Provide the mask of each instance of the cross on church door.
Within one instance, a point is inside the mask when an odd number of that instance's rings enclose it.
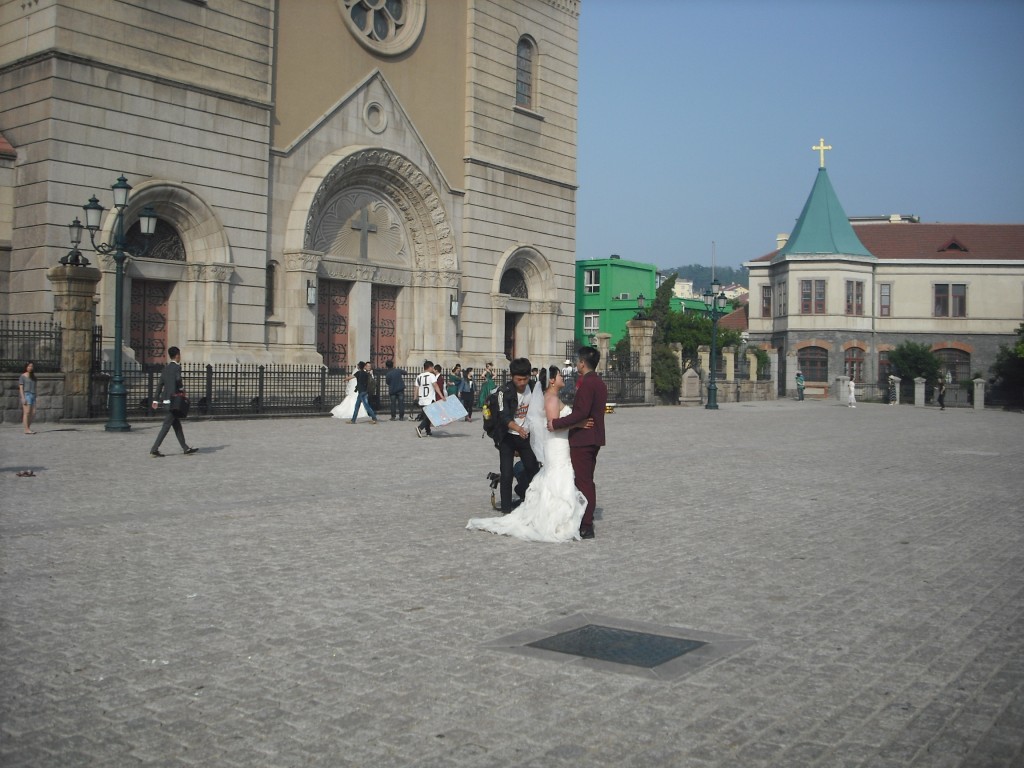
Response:
[[[320,279],[318,284],[317,303],[317,350],[323,357],[323,363],[330,369],[347,369],[348,365],[347,353],[348,349],[348,298],[351,282]]]
[[[169,299],[174,283],[168,282],[133,279],[131,286],[130,332],[130,346],[134,351],[138,362],[143,365],[162,365],[166,363],[166,352],[168,344],[168,321]]]
[[[397,300],[399,289],[394,286],[373,285],[371,289],[371,343],[370,362],[374,369],[384,368],[387,360],[395,358],[397,350],[396,325],[397,317]]]

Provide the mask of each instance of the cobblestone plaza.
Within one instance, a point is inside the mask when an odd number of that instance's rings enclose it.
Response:
[[[184,431],[197,456],[147,457],[158,422],[135,422],[131,433],[109,434],[96,424],[41,424],[39,434],[23,437],[19,424],[0,427],[0,765],[15,766],[319,766],[342,767],[757,766],[1020,766],[1024,756],[1024,415],[1018,413],[785,400],[701,408],[625,408],[608,417],[608,444],[599,457],[597,539],[561,545],[532,544],[463,529],[469,517],[491,513],[486,473],[496,469],[497,455],[476,423],[460,423],[418,440],[411,422],[350,425],[333,419],[188,421]],[[591,622],[704,642],[720,655],[670,674],[549,652],[526,653],[504,640]]]

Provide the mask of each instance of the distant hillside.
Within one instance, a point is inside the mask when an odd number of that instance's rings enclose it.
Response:
[[[664,269],[659,271],[665,274],[676,272],[681,279],[689,279],[693,281],[695,293],[699,293],[709,287],[712,281],[712,267],[698,264],[692,264],[685,266]],[[734,282],[749,288],[747,269],[717,266],[715,270],[715,276],[724,286]]]

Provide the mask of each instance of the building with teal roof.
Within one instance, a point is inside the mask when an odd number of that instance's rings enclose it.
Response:
[[[1024,313],[1024,224],[925,224],[916,216],[898,215],[848,218],[824,165],[824,141],[813,149],[821,152],[821,163],[810,192],[791,234],[779,236],[777,250],[745,263],[750,275],[749,340],[778,353],[780,394],[793,390],[796,371],[802,371],[810,394],[828,395],[841,377],[851,377],[872,395],[889,374],[888,353],[905,340],[928,345],[939,357],[951,381],[964,381],[979,372],[986,374],[1001,344],[1010,343]]]

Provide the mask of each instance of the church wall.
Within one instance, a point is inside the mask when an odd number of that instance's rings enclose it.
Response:
[[[76,216],[85,219],[81,207],[93,193],[107,209],[112,205],[110,186],[122,172],[136,191],[148,182],[166,182],[182,187],[214,213],[211,222],[228,246],[217,257],[233,262],[225,295],[231,320],[218,339],[209,339],[210,329],[178,326],[171,331],[185,351],[190,337],[240,346],[262,344],[269,119],[268,104],[252,100],[269,94],[271,0],[236,4],[231,14],[174,0],[130,4],[98,2],[81,11],[59,2],[47,10],[57,40],[78,54],[73,59],[58,51],[42,51],[36,58],[0,66],[0,129],[19,153],[11,261],[19,283],[11,286],[8,314],[26,319],[48,319],[53,304],[45,271],[70,249],[66,225]],[[100,320],[109,336],[113,327],[113,272],[107,271],[100,285]],[[210,232],[204,230],[182,235],[190,258],[211,259]],[[173,216],[179,205],[169,193],[155,192],[151,202],[162,219]],[[133,40],[127,52],[98,40],[120,36]],[[148,269],[153,260],[141,259],[129,266],[128,277]],[[220,295],[199,285],[188,301]],[[85,242],[83,252],[97,267],[102,261]],[[145,57],[136,50],[133,34],[147,41]],[[137,24],[160,30],[155,38],[136,29]],[[175,302],[182,303],[186,285],[178,283]],[[252,49],[258,42],[265,54],[255,55]]]
[[[379,70],[392,88],[444,174],[457,186],[462,170],[465,124],[466,0],[448,0],[428,3],[421,37],[410,51],[392,58],[365,50],[347,30],[335,0],[321,0],[317,2],[285,3],[280,6],[277,60],[274,89],[276,109],[272,143],[279,148],[289,147],[337,103],[339,99],[362,83],[374,70]]]
[[[234,0],[229,4],[214,3],[200,4],[172,0],[92,0],[85,2],[57,2],[41,7],[12,2],[0,6],[0,66],[54,48],[90,59],[100,53],[108,68],[173,78],[177,82],[255,100],[269,99],[269,81],[266,76],[270,63],[269,33],[273,12],[273,0]]]
[[[559,345],[573,336],[575,285],[576,89],[578,4],[533,0],[506,2],[475,0],[470,16],[469,91],[467,102],[466,181],[465,219],[463,224],[464,308],[461,323],[464,349],[501,365],[504,307],[490,294],[500,277],[500,261],[522,245],[535,250],[547,270],[542,277],[527,269],[530,304],[519,339],[519,352],[541,360],[565,354]],[[529,111],[515,107],[516,47],[521,35],[528,35],[536,42],[538,55],[534,63],[534,105]],[[509,309],[521,310],[524,305],[513,301]],[[482,362],[469,356],[470,363]]]
[[[575,184],[577,104],[578,14],[559,10],[543,0],[506,3],[478,0],[471,21],[469,111],[471,118],[467,138],[468,155],[502,166],[508,166],[564,183]],[[536,41],[538,55],[534,65],[534,104],[529,111],[515,108],[516,74],[516,46],[521,35],[528,35]]]

